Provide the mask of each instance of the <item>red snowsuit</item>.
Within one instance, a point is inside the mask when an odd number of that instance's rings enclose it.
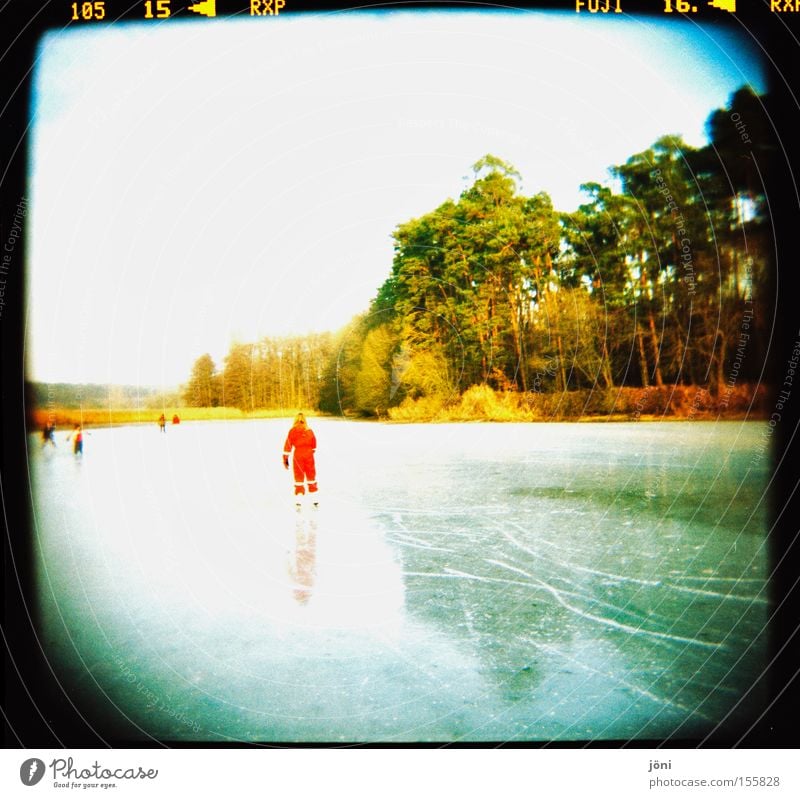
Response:
[[[305,493],[304,480],[308,485],[309,493],[315,493],[318,488],[316,480],[314,456],[316,441],[313,431],[304,425],[294,425],[289,432],[284,447],[283,455],[286,459],[294,448],[293,466],[295,495],[301,495]]]

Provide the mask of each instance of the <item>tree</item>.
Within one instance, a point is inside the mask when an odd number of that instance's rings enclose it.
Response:
[[[225,360],[225,366],[222,376],[222,400],[225,407],[235,407],[246,412],[254,409],[252,374],[253,344],[233,343]]]
[[[396,346],[396,339],[389,324],[384,324],[369,331],[366,336],[362,346],[359,366],[355,381],[355,406],[364,415],[383,415],[390,404],[392,383],[391,376],[391,365]]]
[[[731,366],[745,313],[752,314],[750,347],[755,351],[741,363],[743,374],[758,380],[765,355],[769,334],[767,301],[773,287],[770,267],[771,233],[766,216],[767,203],[764,191],[764,173],[775,150],[770,111],[771,96],[758,97],[746,86],[731,94],[728,107],[712,112],[706,124],[710,143],[695,154],[691,164],[704,183],[704,199],[709,216],[708,247],[709,271],[716,278],[707,285],[700,308],[704,325],[703,353],[709,360],[708,370],[714,374],[718,390],[722,390],[726,372]]]
[[[333,340],[322,373],[322,382],[320,390],[319,407],[325,412],[338,415],[344,415],[357,409],[356,394],[356,380],[360,367],[362,349],[368,330],[365,313],[353,319]]]
[[[217,388],[216,369],[213,360],[209,354],[204,354],[195,361],[189,381],[184,391],[184,399],[189,406],[196,407],[213,407],[219,405],[219,397]]]
[[[403,357],[414,358],[415,385],[448,384],[458,374],[464,387],[480,382],[527,391],[529,384],[529,360],[534,344],[533,314],[536,302],[543,302],[559,248],[560,227],[549,197],[543,193],[527,199],[518,193],[516,180],[519,176],[511,165],[489,154],[474,164],[475,182],[464,191],[457,202],[449,200],[430,213],[399,226],[395,233],[395,256],[391,275],[379,291],[372,309],[393,309],[403,321],[398,333]],[[420,371],[425,363],[438,371],[433,379],[424,378]]]

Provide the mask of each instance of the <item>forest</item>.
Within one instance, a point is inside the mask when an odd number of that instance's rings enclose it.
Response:
[[[609,184],[587,183],[580,187],[586,200],[574,213],[559,213],[546,192],[523,196],[514,166],[491,154],[473,165],[473,183],[457,198],[395,227],[392,268],[368,308],[339,332],[233,344],[219,371],[208,354],[197,359],[183,393],[186,403],[198,407],[228,406],[248,410],[303,407],[333,414],[416,419],[481,415],[487,400],[512,416],[529,417],[625,413],[756,412],[762,400],[772,292],[769,219],[762,170],[770,158],[769,98],[741,88],[707,119],[708,146],[697,149],[673,134],[660,137],[651,147],[610,168]]]

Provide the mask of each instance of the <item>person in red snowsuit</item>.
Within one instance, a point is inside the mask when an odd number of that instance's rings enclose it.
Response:
[[[82,456],[83,448],[83,436],[81,424],[75,424],[73,432],[68,436],[68,440],[72,439],[73,445],[73,452],[75,456]]]
[[[316,439],[312,430],[308,427],[303,413],[298,413],[293,425],[287,436],[283,452],[283,463],[285,468],[289,469],[289,456],[294,449],[293,459],[294,487],[295,496],[305,495],[305,484],[307,484],[309,493],[315,495],[318,489],[316,478],[314,454],[316,447]],[[314,504],[318,504],[315,499]]]

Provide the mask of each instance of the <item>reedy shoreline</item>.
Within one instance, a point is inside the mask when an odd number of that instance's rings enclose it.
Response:
[[[386,409],[376,408],[374,416],[361,418],[397,423],[500,422],[581,422],[721,420],[760,420],[766,418],[768,390],[765,386],[742,385],[733,394],[727,393],[723,402],[705,388],[669,385],[660,387],[599,389],[556,393],[522,393],[496,391],[487,386],[474,386],[457,397],[426,397],[405,401],[399,406]],[[154,409],[37,407],[29,409],[27,420],[30,429],[39,430],[49,421],[59,428],[69,428],[78,423],[86,427],[104,427],[137,424],[156,424],[163,411],[169,427],[174,414],[183,422],[210,421],[237,421],[280,418],[291,419],[299,409],[311,416],[333,416],[308,408],[262,409],[250,411],[224,407],[203,408],[168,406]]]

